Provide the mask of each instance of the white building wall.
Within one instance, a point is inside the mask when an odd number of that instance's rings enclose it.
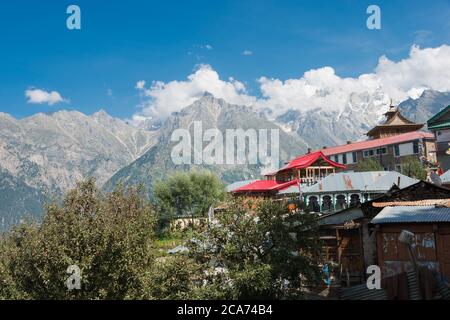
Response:
[[[403,156],[415,154],[413,152],[413,143],[406,143],[404,144],[400,144],[399,146],[400,156]]]

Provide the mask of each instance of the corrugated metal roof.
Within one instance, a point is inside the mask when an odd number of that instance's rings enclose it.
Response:
[[[397,206],[395,207],[387,207],[382,210],[374,219],[370,222],[374,224],[399,223],[415,223],[450,222],[450,208],[446,208],[431,206]]]
[[[256,181],[257,180],[246,180],[242,181],[238,181],[231,184],[226,187],[227,192],[231,192],[243,186],[247,185]]]
[[[353,208],[349,208],[338,212],[336,212],[319,217],[319,225],[334,225],[343,224],[350,221],[364,217],[364,215],[360,207],[354,207]]]
[[[402,174],[395,171],[389,171],[386,175],[375,181],[374,183],[367,187],[367,190],[374,191],[386,191],[390,189],[393,185],[398,183],[398,179],[400,176],[400,184],[399,188],[402,189],[419,182],[419,180],[413,179],[407,176]]]
[[[398,183],[398,179],[400,176],[400,188],[404,188],[418,182],[418,180],[413,179],[394,171],[375,171],[371,172],[346,172],[331,174],[312,186],[302,188],[302,192],[305,194],[330,193],[358,191],[367,192],[385,192],[391,189],[393,185]],[[298,187],[296,186],[281,191],[280,194],[298,193]]]
[[[406,201],[382,202],[373,202],[371,206],[381,208],[392,206],[392,207],[397,206],[433,206],[446,207],[450,207],[450,199],[426,199],[428,200]]]
[[[450,181],[450,170],[447,171],[443,174],[440,176],[442,183],[449,183]]]

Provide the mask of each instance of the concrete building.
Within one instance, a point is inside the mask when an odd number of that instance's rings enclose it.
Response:
[[[347,144],[333,147],[325,147],[321,150],[323,154],[338,163],[345,164],[349,170],[357,169],[359,163],[368,159],[377,159],[386,171],[401,171],[402,165],[405,161],[407,157],[415,157],[423,162],[432,163],[437,162],[436,154],[435,139],[434,135],[428,132],[418,131],[425,125],[414,123],[405,118],[395,107],[393,107],[385,114],[386,121],[370,130],[366,135],[371,139],[355,142],[348,141]]]
[[[369,201],[385,193],[394,186],[404,188],[409,186],[418,182],[418,180],[413,179],[397,172],[377,171],[372,172],[343,172],[330,175],[313,185],[308,187],[300,188],[302,197],[311,212],[328,213],[337,212],[352,207],[356,207],[361,203]],[[277,197],[297,197],[300,193],[298,185],[293,185],[279,191]]]
[[[437,160],[439,163],[442,170],[445,171],[450,170],[450,105],[449,105],[434,116],[428,120],[427,124],[429,130],[433,132],[436,140],[436,147]]]

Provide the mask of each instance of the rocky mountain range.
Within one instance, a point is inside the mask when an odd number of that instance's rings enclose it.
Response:
[[[276,118],[275,122],[289,132],[295,132],[298,136],[303,138],[313,149],[325,146],[330,146],[344,144],[348,141],[355,141],[368,138],[364,134],[372,128],[385,119],[383,115],[388,109],[390,101],[381,91],[373,95],[366,94],[360,95],[353,95],[344,110],[340,111],[331,111],[320,109],[313,109],[305,112],[301,112],[297,110],[291,110]],[[408,118],[412,121],[419,123],[424,123],[444,107],[450,104],[450,92],[441,92],[433,90],[425,90],[418,99],[408,99],[402,102],[398,106],[399,110]]]
[[[176,170],[186,170],[192,168],[206,168],[214,171],[226,182],[255,178],[260,175],[260,165],[174,165],[169,155],[175,143],[170,141],[172,131],[182,128],[192,131],[194,121],[202,121],[203,130],[216,128],[225,133],[226,129],[280,129],[280,158],[283,162],[305,152],[308,147],[319,148],[361,139],[368,130],[383,119],[383,114],[387,109],[389,100],[381,92],[374,95],[352,96],[345,110],[333,111],[314,108],[304,112],[292,110],[272,120],[251,108],[229,104],[225,101],[206,94],[193,104],[163,121],[151,120],[150,129],[136,128],[120,119],[114,118],[102,110],[90,116],[76,111],[61,111],[49,114],[39,114],[19,120],[0,112],[0,229],[4,229],[28,215],[39,216],[44,200],[53,195],[58,196],[75,185],[81,179],[93,176],[106,191],[112,190],[119,182],[128,185],[142,183],[150,190],[153,182]],[[414,121],[424,122],[442,108],[450,104],[450,93],[426,90],[419,99],[403,101],[399,106],[405,116]]]
[[[39,114],[19,120],[14,118],[7,114],[0,113],[0,190],[3,201],[0,202],[0,221],[8,213],[13,212],[34,215],[40,213],[36,209],[41,207],[37,203],[43,204],[43,199],[54,196],[58,197],[61,193],[75,186],[76,182],[86,177],[94,177],[100,185],[105,183],[113,173],[137,159],[156,143],[156,137],[155,133],[137,129],[127,124],[122,120],[113,118],[103,111],[88,116],[76,111],[62,111],[50,114]]]
[[[210,170],[218,174],[224,182],[232,182],[237,180],[252,179],[259,177],[261,173],[260,165],[243,165],[235,164],[213,165],[175,165],[171,159],[171,152],[176,143],[171,141],[172,132],[176,129],[188,129],[193,137],[193,123],[201,120],[203,131],[212,128],[218,129],[225,135],[227,129],[268,129],[278,129],[280,134],[279,139],[280,160],[284,161],[305,152],[308,144],[301,138],[283,131],[280,127],[249,107],[232,105],[221,99],[217,99],[209,94],[205,94],[202,98],[180,112],[172,114],[163,124],[159,131],[158,143],[140,158],[115,174],[105,185],[105,190],[110,191],[119,183],[130,185],[143,183],[150,191],[154,180],[164,178],[168,173],[178,170],[186,170],[192,168],[201,168]]]

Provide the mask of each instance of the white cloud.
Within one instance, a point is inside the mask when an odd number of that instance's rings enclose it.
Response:
[[[49,92],[41,89],[36,89],[32,88],[34,89],[29,89],[25,91],[25,94],[27,98],[28,98],[27,103],[32,104],[47,104],[51,106],[52,105],[62,102],[67,102],[67,100],[62,97],[59,92],[53,91]]]
[[[140,81],[136,87],[140,90],[145,98],[142,106],[142,110],[137,116],[165,118],[173,112],[179,111],[199,99],[205,92],[209,92],[218,98],[222,98],[230,103],[242,105],[250,105],[256,102],[256,98],[248,95],[244,84],[232,78],[230,78],[226,81],[219,78],[219,74],[208,65],[200,65],[196,71],[183,81],[173,81],[166,83],[159,81],[152,83],[151,87],[146,88],[144,82]]]
[[[265,77],[260,77],[258,81],[261,97],[252,96],[248,94],[244,84],[232,78],[225,80],[220,79],[219,74],[208,65],[202,65],[184,81],[155,82],[147,89],[144,81],[140,81],[136,86],[142,93],[144,98],[141,112],[136,116],[145,117],[166,117],[175,111],[179,111],[201,97],[205,91],[234,104],[251,105],[263,109],[270,109],[274,115],[278,115],[290,109],[305,111],[314,108],[320,108],[324,110],[341,110],[364,103],[366,108],[376,108],[385,107],[391,98],[394,104],[401,102],[409,97],[416,98],[426,89],[432,89],[440,91],[450,91],[450,46],[444,44],[440,47],[423,49],[413,46],[408,57],[398,62],[392,61],[383,55],[379,60],[377,66],[372,73],[362,74],[357,77],[343,78],[336,74],[334,69],[328,66],[307,71],[300,78],[283,80]]]
[[[378,64],[373,73],[363,74],[355,78],[340,78],[332,67],[326,67],[305,72],[303,76],[297,79],[280,80],[263,77],[259,79],[260,87],[263,99],[258,101],[258,105],[272,109],[277,114],[289,109],[305,110],[318,107],[327,110],[342,110],[353,103],[355,99],[359,101],[366,97],[381,96],[385,99],[392,99],[394,103],[398,103],[410,97],[417,98],[426,88],[441,91],[450,91],[450,46],[444,45],[440,47],[421,49],[416,46],[411,47],[409,57],[396,63],[383,56],[379,59]]]
[[[146,81],[142,80],[140,82],[139,80],[136,84],[135,89],[141,90],[144,89],[145,85],[146,85]]]
[[[242,55],[247,56],[253,55],[253,52],[250,50],[244,50],[242,53]]]

